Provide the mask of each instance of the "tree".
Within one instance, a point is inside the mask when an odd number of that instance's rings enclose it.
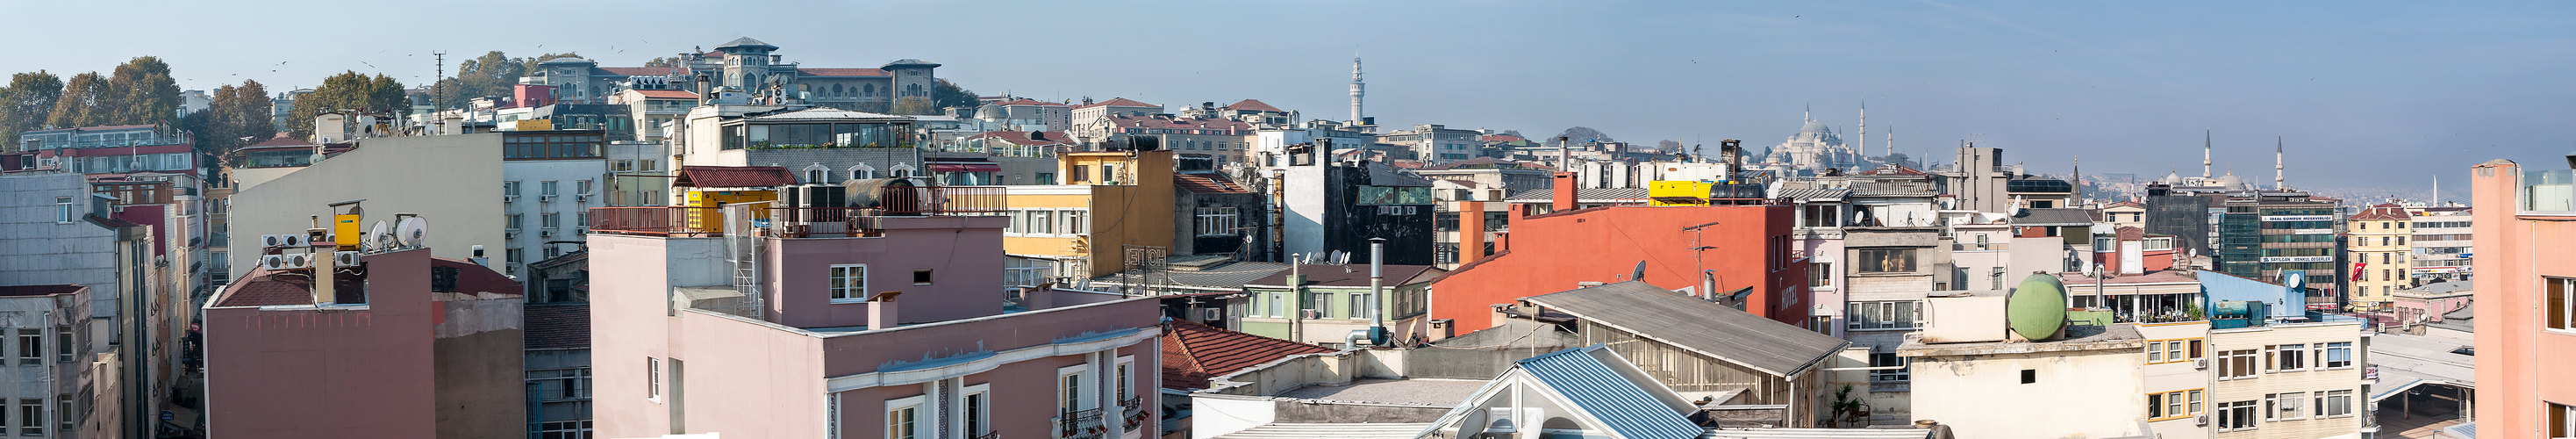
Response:
[[[393,79],[380,74],[372,77],[351,71],[326,78],[313,92],[294,100],[289,122],[291,135],[298,138],[311,138],[314,128],[311,122],[315,116],[327,111],[353,111],[378,114],[399,119],[408,108],[408,101],[402,85]]]
[[[1677,140],[1659,140],[1657,146],[1657,151],[1665,153],[1675,153],[1682,152],[1683,148],[1683,144]]]
[[[227,85],[216,88],[208,109],[182,118],[181,124],[196,135],[197,150],[210,158],[222,158],[242,146],[266,140],[274,136],[276,131],[271,113],[273,103],[261,83],[247,80],[239,86]]]
[[[937,109],[964,107],[973,107],[979,105],[978,96],[972,91],[961,87],[943,78],[938,78],[935,82],[932,92],[933,105]]]
[[[500,51],[490,51],[483,55],[460,62],[455,77],[443,80],[436,85],[437,89],[446,92],[445,103],[446,108],[463,108],[475,98],[507,96],[522,77],[536,71],[536,66],[545,61],[560,58],[579,58],[578,53],[551,53],[531,58],[512,58]]]
[[[653,68],[673,68],[681,66],[681,60],[676,57],[659,57],[646,62],[642,67]]]
[[[1567,138],[1569,142],[1575,143],[1598,142],[1614,142],[1612,138],[1606,134],[1588,127],[1576,126],[1565,130],[1555,137]],[[1539,139],[1539,140],[1551,142],[1555,139]]]
[[[939,110],[931,100],[923,97],[914,96],[901,98],[894,102],[890,110],[890,114],[903,115],[928,115],[937,114]]]
[[[0,89],[0,143],[0,150],[11,150],[22,144],[16,137],[20,133],[42,129],[58,97],[62,95],[64,87],[63,79],[42,70],[35,72],[14,74],[8,86]]]
[[[162,125],[166,126],[174,124],[179,106],[179,91],[171,75],[170,66],[156,57],[144,56],[135,58],[116,67],[108,79],[105,99],[95,104],[104,107],[96,110],[105,113],[107,120],[104,124]]]
[[[76,74],[67,82],[46,119],[45,125],[57,128],[67,128],[105,125],[110,117],[100,110],[100,104],[109,100],[109,79],[95,72]]]

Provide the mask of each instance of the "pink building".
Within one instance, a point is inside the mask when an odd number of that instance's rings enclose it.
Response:
[[[600,437],[655,437],[668,434],[705,434],[711,437],[896,439],[1055,438],[1139,438],[1159,436],[1156,371],[1159,367],[1159,303],[1153,299],[1063,291],[1014,293],[1003,287],[1002,231],[1009,219],[1001,216],[870,216],[871,211],[839,208],[754,209],[740,203],[726,208],[594,208],[591,238],[594,417]]]
[[[2498,159],[2472,167],[2474,262],[2481,273],[2474,286],[2473,312],[2477,321],[2475,382],[2500,384],[2480,387],[2474,396],[2479,431],[2484,436],[2517,438],[2576,437],[2576,247],[2567,244],[2576,241],[2576,173],[2566,169],[2526,170],[2513,162]]]
[[[328,288],[316,291],[315,268],[252,271],[220,293],[204,311],[208,438],[399,438],[516,437],[525,435],[525,382],[521,375],[521,285],[488,268],[458,260],[434,259],[426,248],[368,254],[357,267],[337,267]]]

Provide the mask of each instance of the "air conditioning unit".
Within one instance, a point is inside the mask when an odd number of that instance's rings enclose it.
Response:
[[[591,194],[587,193],[581,193],[575,195],[577,201],[586,201],[590,198]]]
[[[285,259],[284,255],[263,255],[260,262],[260,266],[265,269],[272,270],[283,270],[287,268],[285,264]]]
[[[362,261],[361,257],[361,253],[353,251],[342,251],[334,253],[335,266],[352,267],[361,265]]]
[[[300,234],[288,234],[284,235],[280,235],[283,246],[288,247],[303,247],[307,246],[307,236]]]
[[[2194,418],[2195,426],[2207,426],[2210,418],[2206,415],[2201,415]]]
[[[540,202],[554,202],[557,196],[549,194],[550,195],[540,195]]]
[[[1321,310],[1307,309],[1305,310],[1301,310],[1301,316],[1305,319],[1322,319],[1322,315]]]
[[[2207,359],[2198,359],[2193,362],[2195,369],[2204,370],[2209,367]]]
[[[262,247],[282,247],[286,245],[282,235],[261,235]]]
[[[504,195],[504,203],[514,202],[518,197],[518,195]]]
[[[540,237],[543,238],[552,238],[555,234],[555,229],[547,229],[541,230]]]
[[[2279,400],[2278,404],[2281,410],[2285,412],[2294,412],[2300,408],[2299,398],[2285,398]]]
[[[1202,309],[1203,318],[1202,316],[1202,321],[1217,321],[1223,318],[1223,309],[1210,308]]]
[[[520,230],[516,228],[505,229],[505,239],[514,239],[520,234]]]
[[[283,264],[285,269],[298,269],[311,267],[311,253],[291,253],[282,255],[284,260]]]

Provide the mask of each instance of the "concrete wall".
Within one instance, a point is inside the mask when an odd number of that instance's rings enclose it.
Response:
[[[2118,437],[2142,435],[2144,396],[2136,366],[2145,360],[2140,348],[2090,351],[2004,354],[1957,357],[1915,357],[1912,362],[1913,420],[1931,420],[1951,426],[1959,438]],[[2020,383],[2020,370],[2037,370],[2037,383]]]
[[[765,304],[776,323],[796,327],[864,326],[868,324],[868,303],[834,303],[830,290],[830,266],[838,264],[868,264],[868,294],[902,291],[895,301],[900,322],[932,322],[1001,314],[1004,292],[991,281],[1002,276],[1002,259],[985,252],[1002,246],[1001,231],[1008,219],[997,216],[946,216],[885,219],[885,236],[861,238],[764,239],[769,249],[762,264],[768,297]],[[931,270],[932,283],[913,283],[916,270]]]
[[[436,384],[437,430],[442,437],[504,437],[524,434],[526,430],[526,389],[523,362],[522,297],[435,302],[432,306],[441,308],[431,329],[435,336],[432,344],[435,360],[433,375]]]
[[[1432,284],[1431,319],[1455,319],[1455,330],[1462,333],[1491,327],[1492,304],[1509,303],[1519,298],[1574,289],[1586,281],[1614,282],[1634,273],[1641,261],[1646,265],[1643,281],[1665,289],[1699,288],[1695,270],[1702,268],[1716,272],[1716,291],[1722,293],[1751,286],[1756,293],[1748,297],[1747,311],[1786,323],[1804,326],[1811,306],[1804,291],[1807,279],[1806,264],[1797,260],[1775,270],[1768,258],[1787,260],[1792,209],[1788,206],[1749,206],[1667,207],[1619,206],[1547,214],[1515,219],[1508,239],[1510,252],[1450,273]],[[1698,235],[1681,229],[1710,222],[1722,224]],[[1693,252],[1688,244],[1695,238],[1714,249]],[[1775,238],[1784,244],[1775,250],[1766,243]]]
[[[2369,364],[2363,324],[2357,320],[2330,323],[2274,324],[2270,326],[2211,330],[2207,339],[2214,352],[2232,350],[2255,350],[2261,354],[2267,345],[2302,344],[2311,349],[2305,371],[2261,373],[2258,378],[2216,381],[2211,402],[2254,401],[2261,411],[2265,395],[2300,391],[2310,402],[2301,404],[2297,420],[2260,420],[2257,430],[2219,433],[2217,438],[2310,438],[2334,436],[2358,431],[2363,424],[2362,416],[2373,414],[2362,380],[2363,366]],[[2353,415],[2325,418],[2313,417],[2315,392],[2347,390],[2353,394]],[[2327,369],[2314,351],[2318,344],[2330,342],[2353,342],[2352,366]],[[2481,407],[2478,412],[2482,419],[2488,411]],[[2217,417],[2212,415],[2213,427]]]
[[[242,189],[231,198],[229,257],[232,277],[237,278],[257,266],[262,234],[300,234],[313,226],[311,216],[334,214],[328,203],[363,199],[365,228],[379,221],[391,222],[396,213],[418,213],[430,223],[427,244],[437,257],[460,259],[471,258],[471,246],[480,245],[495,253],[507,247],[503,236],[501,134],[484,134],[363,139],[359,148],[253,188]]]
[[[545,250],[549,241],[582,241],[586,236],[578,232],[588,227],[581,220],[587,208],[606,207],[609,194],[605,159],[584,159],[533,160],[529,159],[504,161],[501,166],[503,180],[519,183],[517,200],[503,204],[503,215],[520,214],[523,220],[517,238],[508,240],[507,248],[487,248],[487,255],[504,274],[525,278],[531,275],[522,267],[549,258]],[[554,181],[558,192],[551,202],[544,199],[543,182]],[[545,224],[542,216],[549,213],[558,215],[556,224]],[[585,180],[590,185],[589,196],[583,198],[580,186]],[[578,246],[560,245],[557,251],[572,252]],[[531,284],[531,291],[542,291],[543,285]],[[506,252],[519,252],[514,261]]]
[[[2576,247],[2563,244],[2576,241],[2576,223],[2554,221],[2565,217],[2517,217],[2516,195],[2522,184],[2539,184],[2521,180],[2524,167],[2499,160],[2476,166],[2471,171],[2473,205],[2482,207],[2473,211],[2473,266],[2477,267],[2476,301],[2472,302],[2480,330],[2474,333],[2477,350],[2482,353],[2475,377],[2478,382],[2515,384],[2482,388],[2475,396],[2480,429],[2495,437],[2542,437],[2544,400],[2576,404],[2576,377],[2565,373],[2565,365],[2576,364],[2576,333],[2545,329],[2543,307],[2547,276],[2576,277]]]
[[[1403,351],[1384,351],[1364,349],[1346,349],[1332,353],[1306,354],[1287,357],[1227,375],[1212,377],[1206,393],[1233,395],[1272,395],[1311,385],[1333,385],[1346,384],[1358,378],[1400,378],[1409,361]]]
[[[131,285],[120,284],[115,250],[117,231],[79,218],[89,212],[89,187],[84,175],[64,173],[54,174],[31,173],[0,176],[0,285],[39,285],[72,284],[91,286],[92,317],[116,316],[119,296]],[[67,223],[57,223],[56,197],[74,197],[74,221]],[[97,344],[103,347],[111,333],[99,332]]]

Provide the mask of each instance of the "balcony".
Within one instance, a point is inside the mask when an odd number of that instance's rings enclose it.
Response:
[[[2550,170],[2548,171],[2524,171],[2517,193],[2517,209],[2523,212],[2576,213],[2576,170]]]
[[[1105,426],[1102,422],[1102,409],[1087,409],[1064,412],[1053,421],[1058,427],[1058,437],[1068,439],[1095,439],[1104,437],[1106,432]]]
[[[727,225],[723,208],[678,206],[608,207],[591,208],[589,230],[595,233],[672,237],[712,237],[736,234],[791,238],[882,237],[884,219],[898,217],[998,215],[1005,211],[1004,187],[908,187],[886,189],[876,207],[768,207],[770,203],[751,203],[747,224]]]

